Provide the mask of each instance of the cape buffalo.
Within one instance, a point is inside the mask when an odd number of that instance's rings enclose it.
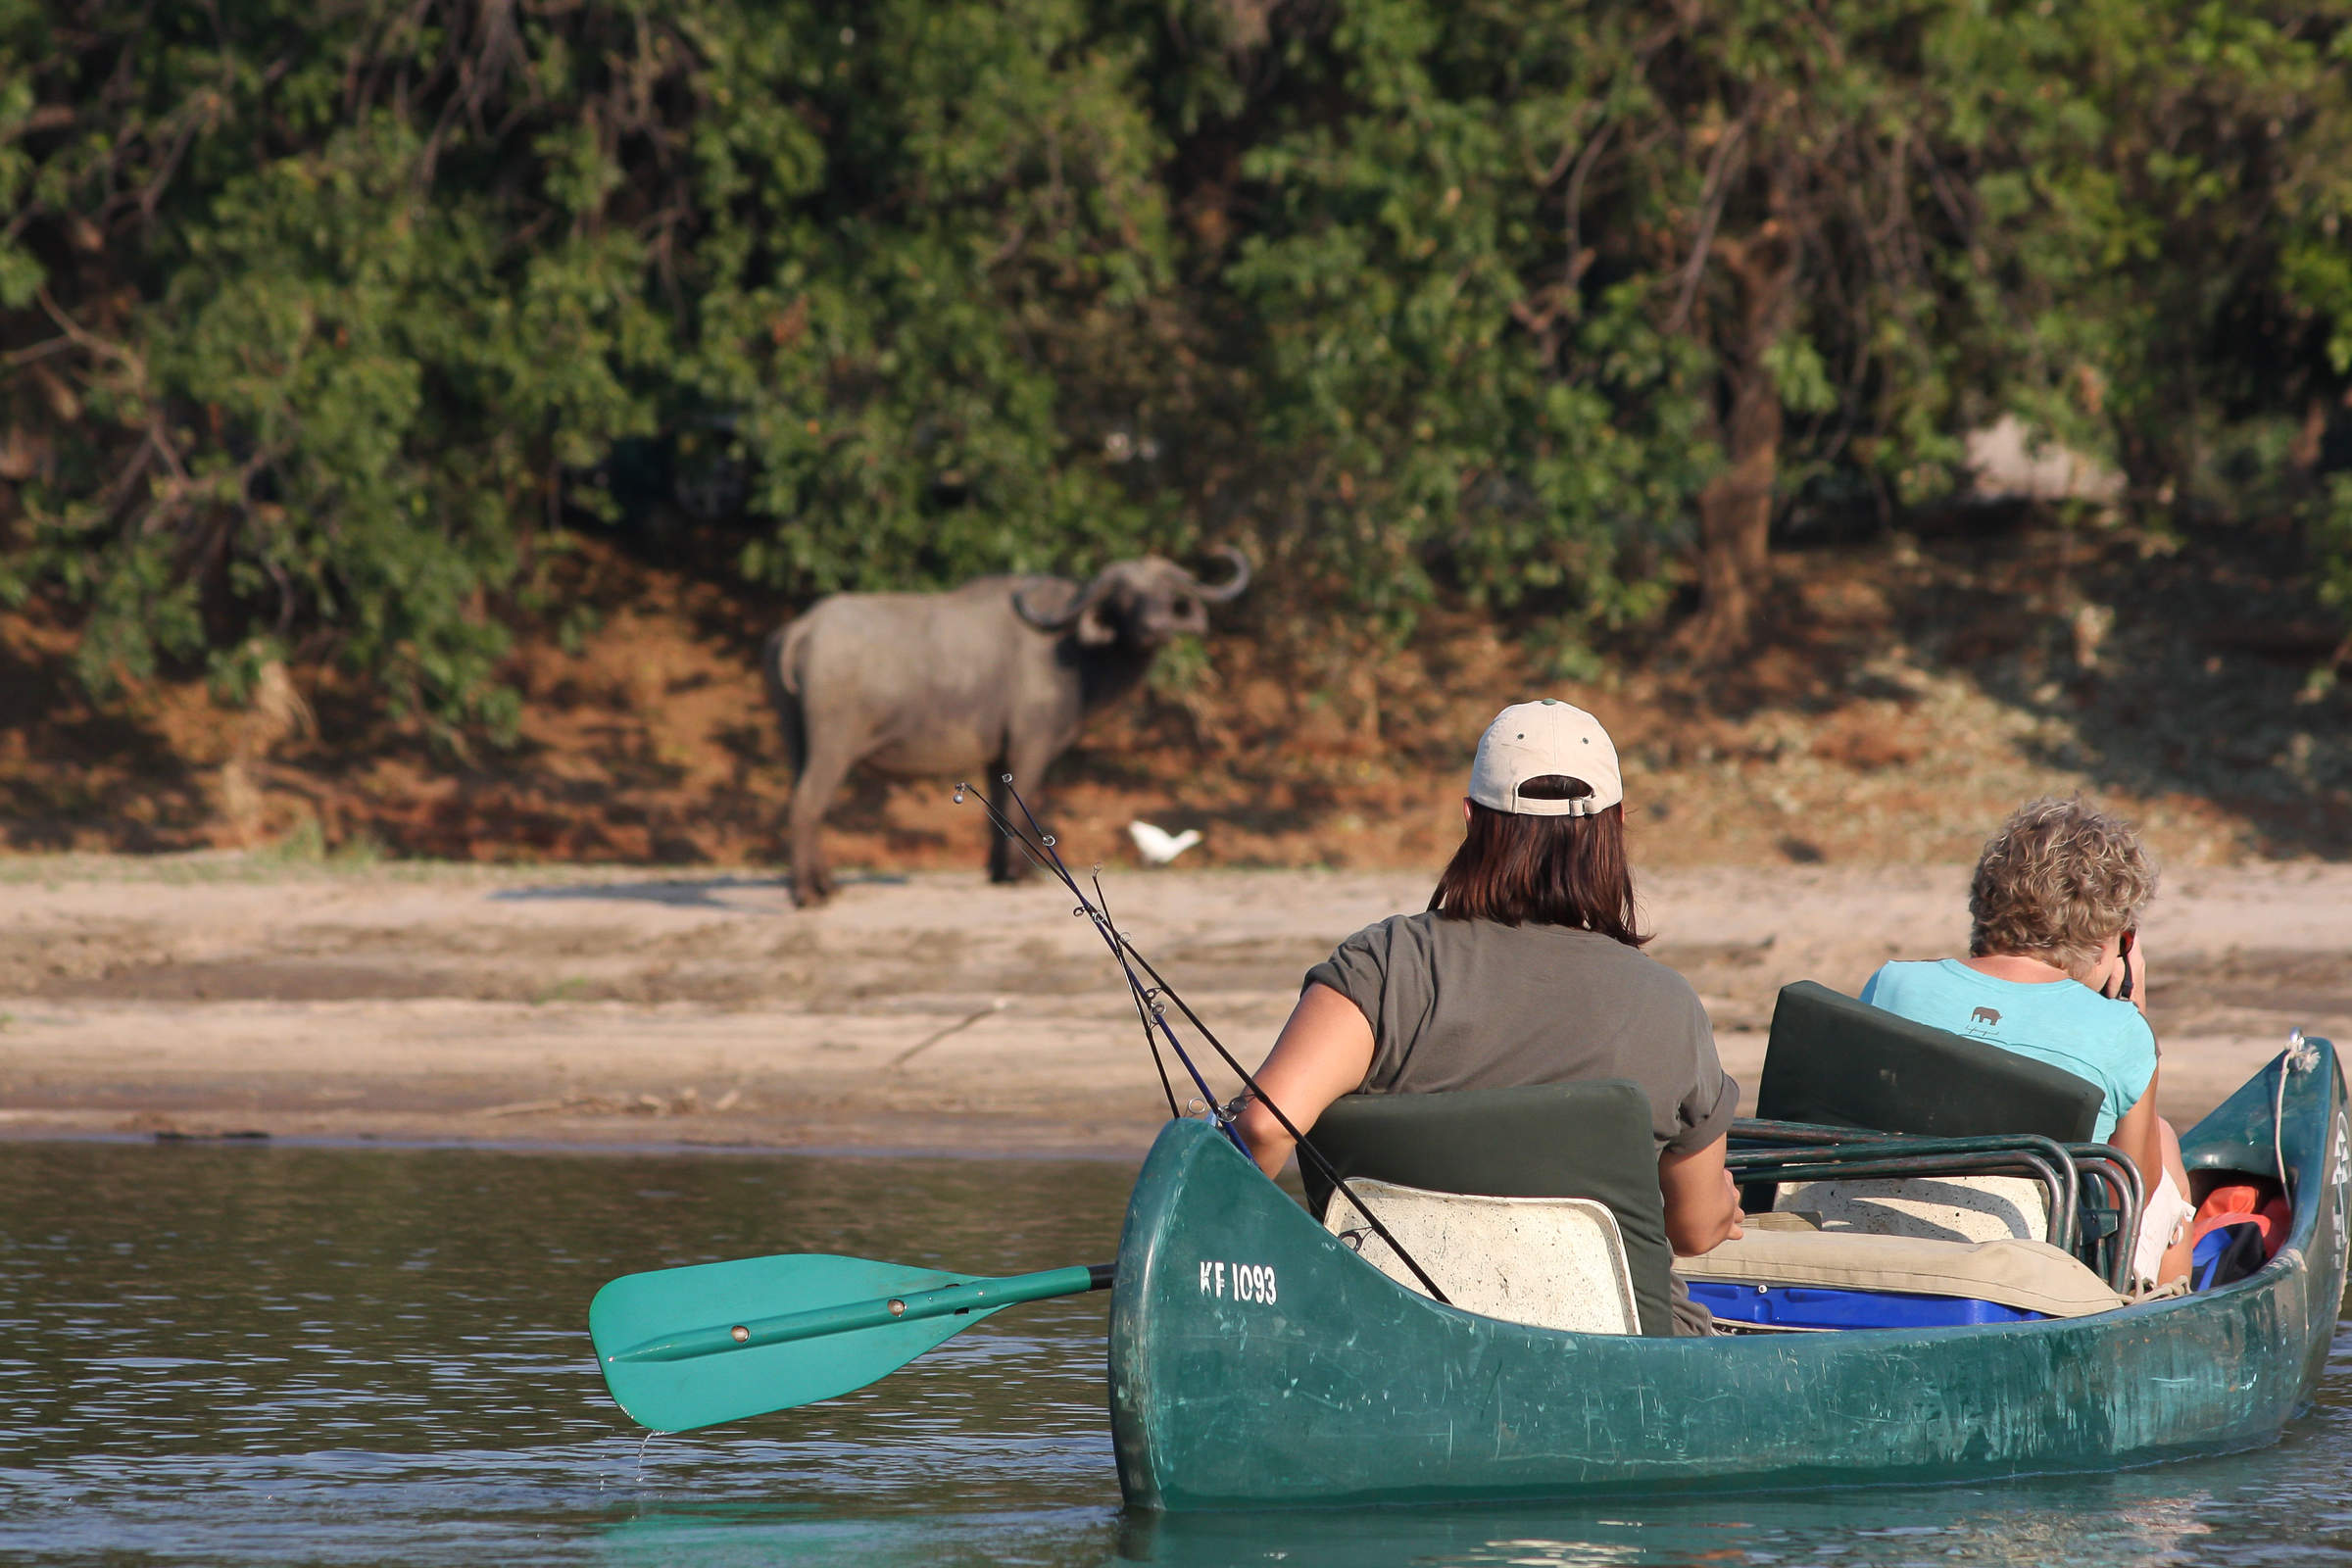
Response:
[[[789,819],[795,902],[804,906],[826,898],[834,887],[818,844],[822,817],[835,791],[856,763],[892,776],[984,775],[994,801],[1005,808],[1004,772],[1033,803],[1045,770],[1072,742],[1086,717],[1121,697],[1141,680],[1158,649],[1177,635],[1206,631],[1205,604],[1233,600],[1249,582],[1249,564],[1239,552],[1226,549],[1232,575],[1213,587],[1169,561],[1149,557],[1108,565],[1084,584],[1046,575],[990,576],[946,593],[840,594],[822,600],[770,636],[761,663],[795,780]],[[992,880],[1009,881],[1018,871],[1013,848],[992,832],[989,865]]]

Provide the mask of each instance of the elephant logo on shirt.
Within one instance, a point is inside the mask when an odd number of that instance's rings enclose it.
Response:
[[[1981,1025],[1987,1029],[1998,1027],[2002,1015],[1997,1009],[1984,1005],[1979,1005],[1973,1008],[1970,1020],[1970,1028],[1972,1032]]]

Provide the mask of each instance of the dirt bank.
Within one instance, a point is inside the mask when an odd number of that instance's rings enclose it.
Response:
[[[2316,619],[2284,536],[2234,529],[2193,545],[2119,527],[2005,526],[1974,514],[1932,532],[1780,553],[1770,613],[1754,651],[1726,668],[1680,664],[1660,627],[1585,650],[1540,619],[1434,607],[1398,638],[1288,599],[1272,566],[1203,642],[1170,649],[1148,687],[1093,722],[1050,782],[1049,816],[1115,864],[1134,864],[1123,831],[1136,818],[1204,834],[1187,864],[1226,867],[1425,867],[1452,846],[1465,748],[1502,702],[1544,692],[1600,712],[1639,781],[1628,805],[1649,865],[1912,863],[1969,858],[2002,813],[2034,794],[2082,789],[2137,814],[2176,865],[2352,853],[2352,682],[2330,685],[2321,666],[2341,629]],[[580,541],[551,594],[564,620],[521,625],[506,673],[521,702],[512,745],[443,735],[388,710],[370,675],[322,659],[298,664],[273,714],[218,708],[198,670],[162,674],[96,702],[77,683],[71,610],[38,599],[0,612],[0,842],[20,851],[180,851],[282,845],[315,855],[766,869],[782,863],[781,817],[792,787],[756,669],[760,642],[795,606]],[[836,864],[894,873],[978,865],[984,834],[976,812],[948,813],[948,778],[914,784],[856,779],[834,806],[828,839]]]
[[[13,1134],[262,1131],[287,1137],[1096,1152],[1132,1156],[1165,1112],[1128,1003],[1090,928],[1046,888],[991,889],[963,871],[856,881],[826,909],[797,913],[777,880],[753,875],[646,876],[416,865],[334,872],[229,857],[165,860],[78,858],[0,862],[0,1129]],[[2352,866],[2260,865],[2177,870],[2146,930],[2168,1114],[2193,1118],[2276,1052],[2290,1025],[2352,1039]],[[1837,866],[1661,868],[1644,883],[1659,957],[1687,973],[1709,1003],[1731,1069],[1752,1087],[1774,991],[1807,976],[1851,990],[1885,957],[1951,952],[1965,935],[1965,868],[1949,864],[1877,869]],[[1349,929],[1426,898],[1425,874],[1341,871],[1114,872],[1108,886],[1121,922],[1236,1051],[1254,1061],[1295,997],[1299,973]]]

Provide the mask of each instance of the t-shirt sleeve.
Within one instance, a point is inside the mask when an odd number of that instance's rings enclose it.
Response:
[[[1347,997],[1365,1016],[1374,1038],[1374,1054],[1362,1088],[1377,1091],[1396,1082],[1423,1032],[1434,998],[1430,955],[1414,937],[1409,917],[1396,916],[1365,928],[1342,942],[1331,956],[1308,970],[1301,985],[1323,984]]]
[[[1702,1149],[1727,1134],[1737,1114],[1740,1086],[1723,1070],[1703,1005],[1692,996],[1690,1001],[1687,1042],[1692,1064],[1691,1083],[1675,1107],[1678,1128],[1667,1137],[1664,1148],[1666,1152],[1687,1153]]]
[[[1386,968],[1386,932],[1383,925],[1374,925],[1348,938],[1325,959],[1306,971],[1300,990],[1319,983],[1348,998],[1373,1025],[1377,1036]]]
[[[1711,1094],[1704,1086],[1696,1086],[1677,1109],[1685,1129],[1667,1141],[1665,1148],[1669,1152],[1686,1153],[1704,1148],[1728,1133],[1737,1113],[1740,1089],[1736,1081],[1719,1070],[1716,1084]]]
[[[2156,1072],[2158,1054],[2154,1034],[2143,1016],[2127,1003],[2123,1005],[2129,1014],[2121,1019],[2114,1049],[2109,1053],[2104,1087],[2112,1112],[2119,1121],[2143,1097]]]
[[[1365,1017],[1375,1040],[1374,1055],[1363,1088],[1393,1080],[1397,1050],[1396,1020],[1399,983],[1396,922],[1389,919],[1367,927],[1342,942],[1329,957],[1307,970],[1301,988],[1321,983],[1348,999]]]

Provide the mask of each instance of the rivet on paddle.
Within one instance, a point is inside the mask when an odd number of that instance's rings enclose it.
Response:
[[[902,1299],[892,1298],[887,1303],[887,1308],[893,1317],[903,1316],[906,1309],[906,1302]]]
[[[740,1324],[730,1328],[730,1334],[734,1341],[739,1344],[748,1343],[750,1336],[749,1328]]]

